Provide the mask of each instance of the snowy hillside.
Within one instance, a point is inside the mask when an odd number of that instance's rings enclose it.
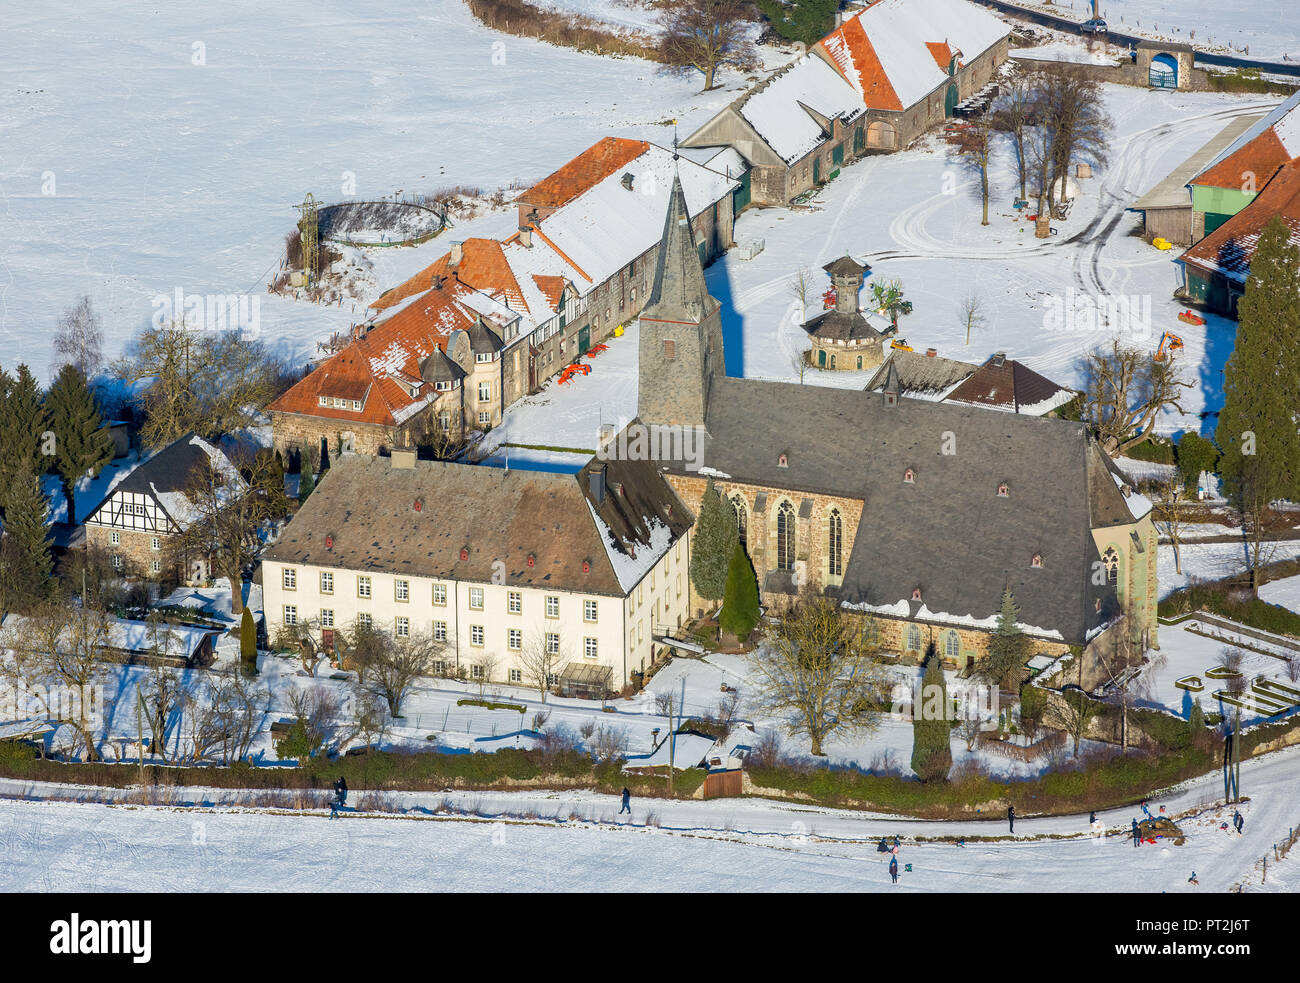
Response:
[[[49,337],[60,313],[87,292],[105,321],[108,355],[151,319],[155,295],[252,293],[261,299],[261,333],[283,352],[300,358],[355,316],[350,309],[323,309],[266,294],[265,287],[308,190],[326,202],[345,197],[427,192],[453,184],[495,188],[541,177],[607,134],[671,143],[671,118],[688,131],[731,99],[742,78],[726,78],[728,87],[700,96],[698,80],[663,76],[655,65],[632,59],[609,59],[490,32],[457,0],[414,5],[389,2],[361,5],[325,0],[305,16],[291,6],[244,1],[208,8],[140,3],[89,4],[57,1],[7,10],[0,40],[0,178],[0,363],[28,362],[48,382]],[[436,239],[419,250],[377,250],[376,280],[388,287],[446,250]],[[489,216],[485,229],[458,231],[487,235],[513,229],[513,212]]]

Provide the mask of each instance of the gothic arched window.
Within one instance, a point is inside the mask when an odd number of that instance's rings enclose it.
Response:
[[[783,501],[778,509],[777,518],[777,569],[786,571],[793,570],[795,557],[795,515],[793,507],[789,501]]]
[[[1117,588],[1119,572],[1119,557],[1118,553],[1113,546],[1109,546],[1103,556],[1106,571],[1107,583],[1111,586]]]
[[[743,497],[738,494],[729,499],[737,526],[739,542],[742,546],[747,548],[747,511]]]
[[[838,509],[832,509],[828,523],[828,571],[831,576],[837,577],[841,576],[843,567],[842,558],[843,523],[841,514]]]

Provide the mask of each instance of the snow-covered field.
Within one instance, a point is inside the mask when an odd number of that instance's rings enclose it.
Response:
[[[732,98],[745,79],[729,73],[720,89],[701,96],[699,79],[664,76],[656,65],[634,59],[611,59],[492,32],[476,21],[459,0],[438,0],[413,7],[390,0],[361,5],[325,0],[305,15],[298,7],[243,0],[212,6],[55,1],[6,10],[0,49],[0,363],[27,361],[44,381],[49,378],[49,339],[59,314],[86,292],[105,321],[109,357],[151,320],[157,295],[250,293],[260,300],[260,332],[279,352],[301,362],[318,341],[352,322],[350,307],[322,308],[265,293],[306,192],[324,201],[430,191],[455,184],[493,190],[517,180],[537,180],[607,134],[670,143],[672,118],[687,133]],[[373,250],[376,283],[390,287],[446,250],[437,238],[419,249]],[[455,237],[513,231],[513,210],[456,229]]]
[[[1114,31],[1188,43],[1207,50],[1230,49],[1239,55],[1248,48],[1249,57],[1272,60],[1300,59],[1300,27],[1293,2],[1260,2],[1256,0],[1101,0],[1100,13]],[[1092,16],[1092,0],[1056,0],[1049,5],[1043,0],[1011,0],[1019,5],[1081,22]]]
[[[1126,832],[1139,811],[1127,807],[1098,814],[1109,835],[1091,839],[1085,817],[1018,818],[1014,839],[1000,820],[927,822],[755,799],[675,802],[635,799],[629,823],[618,822],[616,798],[588,793],[528,792],[389,795],[391,812],[328,819],[324,814],[224,808],[219,790],[185,790],[198,807],[154,807],[1,799],[0,830],[6,861],[0,868],[0,890],[17,891],[467,891],[687,891],[1115,892],[1220,893],[1240,884],[1243,890],[1294,893],[1300,886],[1294,863],[1270,866],[1266,884],[1255,864],[1299,819],[1292,789],[1300,771],[1300,748],[1242,762],[1244,836],[1218,828],[1232,812],[1212,804],[1222,788],[1215,773],[1154,800],[1180,819],[1187,843],[1146,845],[1134,850]],[[900,835],[899,865],[911,865],[892,886],[877,839]],[[62,789],[63,795],[122,802],[128,791]],[[0,795],[33,796],[49,790],[3,781]],[[955,839],[981,836],[999,839],[956,846]],[[949,842],[917,842],[925,837],[948,837]],[[1187,883],[1194,870],[1200,885]]]

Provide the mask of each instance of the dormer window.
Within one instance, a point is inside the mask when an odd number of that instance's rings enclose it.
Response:
[[[913,589],[912,594],[912,600],[917,601],[922,601],[922,595],[921,588],[918,586]]]
[[[781,468],[788,468],[788,455],[782,452],[778,457],[777,466]]]
[[[904,483],[911,484],[915,484],[915,473],[913,468],[907,468],[904,473],[903,478]]]
[[[318,402],[320,406],[328,406],[330,401],[328,397],[322,395],[318,397]]]
[[[1031,567],[1037,569],[1041,569],[1043,565],[1043,562],[1041,553],[1034,553],[1031,559]]]
[[[493,353],[488,352],[486,353],[476,353],[475,359],[477,363],[490,363],[493,359]]]
[[[1005,482],[1003,482],[998,485],[997,493],[997,497],[1004,498],[1009,498],[1009,485]]]
[[[443,392],[450,391],[454,384],[450,381],[438,381],[436,384],[436,391]]]
[[[352,409],[355,411],[360,411],[362,407],[362,404],[360,400],[352,400]]]

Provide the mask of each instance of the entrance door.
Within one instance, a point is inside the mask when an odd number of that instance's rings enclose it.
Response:
[[[1177,61],[1171,54],[1162,53],[1154,56],[1151,62],[1149,73],[1149,85],[1154,88],[1176,89],[1178,85],[1178,66]]]
[[[821,170],[820,157],[814,158],[813,165],[813,184],[821,184]]]
[[[956,107],[959,101],[958,92],[958,88],[956,84],[950,84],[947,89],[945,97],[945,118],[949,118],[953,116]]]
[[[590,329],[590,325],[585,325],[579,330],[578,341],[578,350],[579,354],[585,353],[591,348]]]

